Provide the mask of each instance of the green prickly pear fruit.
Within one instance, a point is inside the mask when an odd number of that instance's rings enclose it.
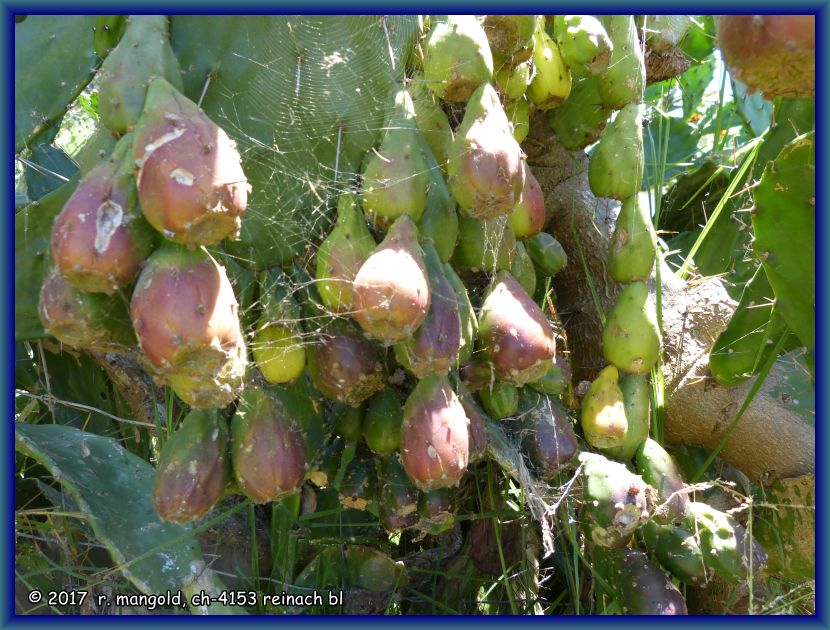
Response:
[[[231,452],[235,478],[242,493],[256,503],[277,501],[290,494],[298,492],[306,474],[307,460],[305,441],[297,422],[284,405],[266,392],[253,387],[247,387],[240,398],[240,403],[231,423]]]
[[[491,50],[484,30],[475,17],[470,15],[433,16],[431,28],[424,43],[424,77],[427,85],[435,95],[449,102],[466,102],[478,86],[491,80],[493,73],[493,60]]]
[[[612,365],[604,368],[590,385],[582,401],[581,421],[585,438],[590,445],[603,450],[608,449],[619,448],[625,444],[628,431],[628,422],[626,416],[623,394],[618,385],[619,374],[617,368]]]
[[[538,182],[529,167],[527,167],[524,186],[520,198],[508,216],[516,238],[520,240],[530,238],[540,233],[545,224],[546,214],[544,195]]]
[[[227,454],[229,438],[226,422],[216,411],[193,410],[187,415],[178,429],[165,443],[159,456],[153,491],[153,502],[156,512],[162,519],[182,523],[188,523],[198,520],[210,512],[223,495],[232,477],[229,458]]]
[[[126,352],[137,344],[126,307],[121,296],[86,293],[72,287],[60,274],[57,270],[52,270],[45,278],[40,292],[38,309],[41,322],[47,332],[68,346],[102,352]]]
[[[72,286],[83,291],[111,293],[130,284],[138,274],[141,265],[153,249],[155,232],[144,218],[138,205],[135,183],[132,174],[132,134],[128,134],[117,143],[110,158],[84,176],[53,223],[51,245],[52,257],[62,275]]]
[[[594,194],[599,197],[606,197],[624,201],[638,193],[642,183],[644,162],[641,107],[637,104],[630,104],[623,107],[605,130],[597,146],[590,157],[589,168],[589,184]]]
[[[535,293],[537,281],[535,268],[532,261],[527,253],[524,243],[518,242],[516,245],[516,250],[510,270],[511,275],[516,279],[528,295],[532,296]]]
[[[498,271],[510,269],[516,248],[516,239],[509,221],[507,217],[502,217],[480,220],[461,214],[459,218],[459,231],[458,242],[451,261],[453,266],[460,271],[494,273]]]
[[[401,460],[407,473],[414,485],[424,492],[457,485],[467,468],[469,453],[468,421],[463,407],[452,389],[446,376],[430,375],[420,380],[409,396],[404,406],[404,417],[401,435]]]
[[[359,445],[351,461],[347,465],[339,489],[339,502],[345,507],[360,510],[366,510],[370,503],[377,498],[377,489],[378,483],[374,456],[363,445]]]
[[[462,366],[459,370],[459,376],[462,382],[470,391],[477,392],[493,383],[495,379],[494,371],[491,365],[483,361],[481,356],[477,355],[468,363]]]
[[[353,307],[353,282],[357,272],[374,250],[376,244],[367,226],[363,215],[358,208],[356,195],[352,192],[344,192],[338,199],[337,219],[334,227],[320,246],[316,255],[316,285],[322,303],[331,311],[337,313],[349,313]]]
[[[630,461],[640,446],[648,438],[650,427],[650,409],[649,384],[645,376],[633,374],[625,374],[619,381],[619,388],[623,395],[625,415],[627,424],[626,434],[622,444],[618,446],[602,449],[605,454],[621,461]],[[647,482],[652,482],[644,476]]]
[[[597,75],[593,75],[575,82],[568,99],[559,107],[549,112],[548,119],[550,125],[560,143],[567,149],[573,151],[580,150],[597,141],[605,128],[612,109],[603,103],[598,89],[602,79]]]
[[[506,101],[515,101],[521,98],[526,92],[531,76],[531,65],[529,61],[525,61],[516,65],[504,64],[497,71],[494,78],[494,85]]]
[[[335,320],[319,332],[319,337],[307,347],[307,371],[315,388],[329,398],[355,407],[383,388],[386,380],[382,353],[378,347],[361,335],[355,327],[344,321]]]
[[[449,157],[449,148],[453,139],[453,134],[448,118],[436,100],[434,95],[428,88],[424,78],[422,74],[414,76],[409,84],[409,91],[413,104],[416,124],[428,146],[435,160],[442,170],[445,170]]]
[[[287,278],[282,271],[278,270],[267,273],[261,285],[261,294],[262,312],[256,324],[252,348],[254,359],[260,371],[269,383],[291,383],[303,373],[306,362],[306,351],[301,332],[299,308],[289,292]]]
[[[542,310],[508,272],[501,271],[496,276],[485,298],[479,313],[479,344],[485,361],[491,364],[498,379],[517,386],[536,381],[546,373],[555,354],[555,338],[551,326]]]
[[[425,156],[429,171],[429,186],[427,192],[426,207],[418,223],[418,228],[421,242],[431,239],[442,262],[448,262],[452,256],[457,244],[459,229],[459,221],[455,202],[445,182],[437,165],[430,155]]]
[[[613,549],[609,550],[597,548],[593,554],[593,558],[598,571],[607,579],[622,613],[626,615],[688,615],[685,600],[679,589],[674,585],[671,579],[642,552],[630,549]]]
[[[519,393],[517,388],[513,385],[500,381],[496,381],[488,387],[482,389],[478,392],[483,406],[488,415],[494,419],[499,420],[515,415],[518,409],[519,399]]]
[[[506,106],[505,113],[511,128],[513,136],[517,143],[522,143],[529,133],[530,121],[530,105],[525,95]]]
[[[569,421],[567,411],[557,400],[549,396],[525,390],[520,403],[520,417],[522,418],[521,441],[522,449],[526,454],[542,479],[551,480],[563,469],[571,464],[579,450],[577,439]]]
[[[407,90],[395,86],[390,93],[391,109],[387,115],[384,134],[378,149],[370,151],[367,155],[362,168],[362,182],[361,203],[366,217],[377,229],[385,229],[399,217],[407,213],[413,221],[418,221],[425,210],[429,178],[421,144],[422,140],[416,123],[414,104]]]
[[[180,67],[169,41],[167,15],[132,15],[127,19],[126,27],[118,45],[106,58],[98,72],[100,79],[98,99],[101,123],[115,135],[119,136],[133,130],[144,108],[148,85],[155,77],[163,77],[179,90],[183,90]]]
[[[638,281],[627,286],[620,294],[606,321],[602,338],[603,353],[608,361],[616,366],[620,371],[637,374],[648,374],[657,361],[660,351],[661,339],[654,306],[649,297],[648,288],[644,282]]]
[[[547,276],[553,276],[561,271],[567,264],[567,256],[561,244],[551,235],[545,232],[541,232],[524,241],[526,249],[538,272]]]
[[[643,98],[645,79],[645,66],[633,15],[609,15],[603,17],[603,23],[613,46],[613,50],[607,69],[601,74],[600,93],[605,104],[614,109],[620,109],[627,105],[640,103]]]
[[[553,25],[553,33],[565,62],[575,76],[596,75],[605,71],[609,65],[613,49],[613,44],[601,23],[595,17],[588,15],[555,15]]]
[[[534,103],[538,109],[546,110],[557,107],[566,100],[571,90],[572,84],[571,73],[563,58],[558,45],[545,31],[543,21],[539,21],[534,34],[533,54],[532,58],[535,68],[535,73],[527,91],[530,101]]]
[[[469,216],[479,219],[486,219],[508,214],[520,198],[524,184],[525,172],[521,148],[512,135],[507,117],[495,90],[488,82],[474,91],[468,102],[463,120],[458,128],[450,150],[450,158],[447,169],[449,187],[461,210]]]
[[[491,49],[495,53],[506,56],[511,56],[524,49],[528,49],[532,44],[532,39],[537,25],[538,15],[485,15],[481,22]]]
[[[688,495],[685,491],[685,485],[677,468],[670,455],[664,450],[660,444],[651,438],[647,438],[638,449],[636,455],[636,463],[638,471],[646,482],[656,489],[660,500],[664,505],[658,505],[658,514],[662,519],[673,521],[683,517],[686,511],[688,503]]]
[[[354,316],[364,331],[371,336],[384,342],[393,343],[409,338],[423,321],[429,309],[431,294],[421,246],[418,242],[418,229],[408,215],[402,215],[391,226],[386,236],[361,267],[355,277],[353,290]]]
[[[562,356],[556,356],[552,364],[546,373],[537,381],[530,383],[530,386],[537,391],[552,396],[556,396],[561,394],[567,390],[571,381],[572,375],[571,369],[569,363]]]
[[[766,554],[747,530],[730,515],[715,509],[704,503],[689,501],[687,505],[687,524],[692,531],[698,533],[705,564],[722,578],[733,583],[743,581],[751,577],[750,565],[753,573],[762,571],[766,563]]]
[[[582,508],[589,540],[601,547],[614,548],[624,547],[633,533],[649,519],[649,514],[654,502],[653,491],[639,476],[632,473],[622,464],[609,460],[597,453],[583,452],[578,455],[582,466]]]
[[[368,402],[363,424],[363,433],[366,443],[370,450],[379,455],[384,456],[398,450],[400,446],[401,425],[403,419],[401,402],[391,387],[386,387],[371,398]]]
[[[689,584],[702,585],[707,581],[707,569],[698,539],[688,527],[669,524],[661,524],[652,519],[642,527],[643,537],[647,547],[665,569],[678,579]]]
[[[458,398],[461,403],[469,422],[469,463],[473,463],[483,458],[486,454],[487,440],[486,417],[473,396],[462,381],[460,379],[457,386],[457,394]]]
[[[455,509],[452,491],[448,488],[440,488],[434,490],[420,492],[418,500],[418,514],[420,518],[418,527],[431,535],[436,535],[448,530],[455,524]]]
[[[319,488],[327,487],[332,485],[340,468],[346,444],[345,440],[340,437],[336,437],[327,444],[316,459],[316,464],[309,473],[308,477],[311,482]]]
[[[413,335],[394,346],[394,352],[399,364],[419,378],[432,374],[446,374],[456,362],[462,341],[461,322],[456,294],[444,271],[444,267],[432,242],[428,240],[423,244],[425,264],[428,276],[431,296],[429,309],[425,318]]]
[[[650,275],[653,267],[657,249],[657,237],[645,204],[640,202],[640,195],[635,195],[623,201],[609,246],[608,267],[610,276],[619,283],[626,283],[647,279]]]
[[[332,429],[335,435],[339,436],[351,442],[359,442],[363,435],[363,424],[365,416],[365,410],[364,405],[355,407],[341,403],[336,403],[333,410],[332,425]]]
[[[138,169],[136,178],[139,202],[147,221],[167,238],[193,247],[215,244],[226,237],[237,238],[250,189],[234,141],[196,105],[163,78],[156,78],[149,84],[144,111],[135,128],[133,158]]]
[[[245,348],[239,322],[237,301],[225,270],[203,250],[189,250],[182,246],[167,242],[152,254],[139,276],[131,300],[131,318],[141,348],[151,365],[161,373],[199,377],[216,374],[230,361],[238,363],[241,372],[245,369]]]
[[[461,340],[457,360],[459,364],[467,363],[472,355],[478,331],[478,323],[467,289],[450,264],[444,263],[443,268],[446,278],[455,293],[461,329]]]
[[[378,478],[380,489],[378,499],[378,506],[379,518],[384,528],[389,532],[395,532],[415,526],[419,520],[418,509],[419,492],[411,483],[400,461],[399,454],[394,453],[389,457],[381,460]]]

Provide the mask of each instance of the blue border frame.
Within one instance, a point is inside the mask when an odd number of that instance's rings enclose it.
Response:
[[[2,433],[7,472],[3,480],[3,542],[0,553],[2,563],[0,624],[30,627],[57,621],[53,616],[14,616],[14,445],[14,360],[13,207],[14,171],[8,168],[4,181],[4,208],[5,228],[2,232],[4,264],[2,274],[3,304],[2,321],[6,376],[2,391],[3,407],[10,413]],[[672,13],[746,13],[815,14],[817,18],[817,115],[816,119],[817,215],[817,321],[823,324],[828,313],[827,274],[828,254],[820,245],[828,243],[827,162],[827,37],[830,33],[830,13],[827,2],[796,0],[786,3],[736,2],[720,3],[708,1],[669,6]],[[398,6],[375,2],[350,3],[347,7],[335,2],[268,3],[247,1],[233,4],[232,11],[219,2],[176,2],[174,6],[164,2],[128,3],[117,6],[120,13],[213,13],[258,14],[281,13],[334,14],[378,13],[392,9],[394,13],[481,12],[487,9],[513,13],[542,13],[555,9],[551,4],[534,2],[428,2]],[[816,331],[816,438],[821,450],[816,459],[817,497],[816,531],[827,531],[827,465],[821,455],[827,452],[827,432],[825,428],[827,380],[825,365],[828,337],[820,324]],[[1,2],[4,49],[2,72],[3,86],[13,85],[14,14],[65,13],[106,13],[107,4],[91,2],[76,2],[70,4],[42,2]],[[741,617],[725,619],[706,617],[704,623],[827,626],[826,540],[816,536],[816,613],[815,617]],[[245,623],[278,623],[282,626],[312,627],[321,621],[346,625],[386,623],[389,617],[245,617]],[[521,623],[551,623],[560,627],[564,624],[582,627],[603,624],[666,624],[663,620],[639,618],[560,617],[550,618],[522,617]],[[228,619],[173,616],[119,617],[118,623],[141,624],[192,623],[225,624]],[[3,100],[3,124],[0,139],[7,155],[13,155],[14,92],[7,86]],[[587,13],[614,13],[623,9],[618,3],[596,1],[583,3],[569,3],[555,8],[577,10]],[[66,617],[59,622],[68,624],[110,624],[113,617]],[[394,622],[409,625],[432,625],[446,617],[396,617]],[[503,618],[482,616],[453,620],[453,624],[501,624]],[[642,13],[667,11],[664,3],[640,1],[632,5]],[[670,621],[679,624],[699,623],[702,617],[687,617]],[[509,623],[520,622],[515,617]]]

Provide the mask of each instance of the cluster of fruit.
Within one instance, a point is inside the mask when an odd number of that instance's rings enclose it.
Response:
[[[249,190],[234,143],[181,91],[180,70],[168,42],[164,17],[134,16],[101,70],[100,119],[119,139],[110,159],[85,176],[54,224],[52,246],[55,267],[41,290],[40,314],[47,331],[68,345],[106,352],[139,351],[149,371],[193,409],[162,448],[153,500],[161,518],[187,523],[205,516],[227,492],[238,492],[260,504],[297,494],[306,479],[320,488],[336,484],[341,504],[364,510],[376,501],[380,521],[389,532],[412,528],[436,534],[453,524],[452,493],[472,463],[488,453],[488,423],[509,418],[519,426],[521,448],[539,477],[549,480],[578,463],[586,538],[599,566],[607,566],[623,591],[633,583],[661,585],[619,594],[633,612],[686,609],[677,590],[645,555],[626,548],[641,525],[650,550],[680,579],[699,580],[709,568],[735,579],[745,575],[747,554],[741,526],[726,514],[690,501],[668,455],[649,437],[649,374],[659,357],[660,334],[646,282],[655,260],[656,239],[650,218],[638,198],[643,172],[641,101],[646,77],[633,16],[432,16],[410,58],[406,82],[390,89],[380,144],[366,155],[356,186],[339,194],[336,223],[316,251],[310,268],[273,269],[260,273],[258,317],[250,330],[244,330],[234,289],[223,267],[203,248],[238,234]],[[639,476],[601,455],[583,451],[560,396],[570,385],[570,368],[557,354],[554,328],[539,303],[568,258],[554,237],[542,231],[546,218],[544,195],[521,150],[531,108],[548,111],[550,124],[565,147],[578,150],[600,139],[590,159],[590,184],[596,195],[623,202],[609,256],[610,275],[627,286],[607,319],[602,345],[609,363],[582,399],[582,434],[590,446],[624,462],[636,456]],[[316,453],[308,448],[304,428],[276,393],[306,377],[327,402],[329,437]],[[446,113],[464,103],[463,119],[453,128]],[[343,455],[348,442],[358,443],[349,462]]]

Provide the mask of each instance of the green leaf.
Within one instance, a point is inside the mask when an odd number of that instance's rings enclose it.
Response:
[[[713,53],[716,41],[715,37],[716,29],[714,16],[710,15],[698,15],[693,17],[693,23],[686,36],[680,43],[680,49],[688,56],[696,61],[701,61]]]
[[[783,321],[773,308],[774,302],[771,288],[764,271],[759,267],[753,278],[745,287],[738,306],[733,314],[727,327],[719,336],[710,353],[710,370],[717,383],[727,387],[736,385],[749,379],[766,362],[775,340],[779,338],[786,327]]]
[[[749,94],[746,87],[742,82],[732,79],[732,88],[734,99],[737,104],[737,109],[747,123],[754,135],[760,135],[768,128],[772,120],[772,103],[764,98],[757,90],[754,94]]]
[[[754,250],[761,260],[775,295],[777,308],[785,321],[805,346],[811,349],[815,342],[815,146],[814,131],[796,138],[785,147],[774,161],[767,164],[762,177],[754,192],[755,207],[752,216],[755,235]]]
[[[151,499],[155,471],[151,465],[128,452],[114,440],[62,425],[35,425],[17,422],[15,428],[16,449],[45,466],[71,496],[85,516],[96,536],[107,548],[122,572],[140,591],[151,595],[192,587],[195,580],[201,586],[209,586],[205,579],[213,573],[204,567],[200,547],[190,527],[161,521],[156,514]],[[199,576],[193,573],[198,570],[203,571]]]
[[[46,334],[41,324],[38,312],[38,302],[41,285],[52,263],[51,254],[51,229],[54,220],[76,187],[79,179],[77,175],[70,180],[38,201],[32,203],[15,214],[15,340],[23,340],[43,338]]]
[[[29,164],[25,164],[24,175],[28,190],[28,195],[31,201],[37,201],[47,194],[59,188],[78,172],[78,165],[61,148],[48,144],[37,144],[32,150],[31,154],[26,158]]]
[[[15,153],[19,152],[63,116],[68,107],[91,80],[100,61],[93,48],[93,27],[97,18],[89,15],[30,15],[25,20],[14,25],[15,51],[15,85]]]

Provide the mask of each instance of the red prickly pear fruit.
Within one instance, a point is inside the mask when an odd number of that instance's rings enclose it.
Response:
[[[520,406],[522,421],[522,449],[527,455],[542,479],[552,480],[558,472],[572,463],[579,450],[577,438],[570,424],[566,410],[555,398],[526,391],[523,395]]]
[[[450,157],[447,168],[449,187],[459,206],[467,215],[477,219],[486,219],[508,214],[519,200],[524,186],[525,174],[522,151],[511,130],[507,116],[493,87],[488,83],[478,88],[470,98],[461,124],[450,147]]]
[[[401,458],[408,475],[416,487],[425,492],[457,485],[467,468],[469,456],[468,420],[461,404],[445,376],[431,375],[419,381],[404,405],[404,417],[401,436]]]
[[[594,565],[607,580],[623,615],[687,615],[687,606],[682,594],[672,581],[670,576],[665,573],[642,552],[630,549],[606,549],[596,547],[593,555]]]
[[[215,411],[194,410],[186,416],[181,426],[165,443],[160,453],[153,491],[153,502],[157,513],[162,519],[182,523],[193,522],[205,516],[222,497],[231,478],[230,460],[227,453],[229,439],[226,421]]]
[[[333,324],[321,332],[320,338],[307,347],[307,371],[315,388],[329,398],[356,407],[384,387],[386,379],[382,355],[376,345],[366,339],[351,325],[336,319]]]
[[[417,524],[419,518],[417,513],[419,492],[411,483],[401,463],[399,454],[393,452],[391,456],[380,461],[378,508],[380,521],[388,532],[394,532],[409,528]]]
[[[139,119],[144,107],[148,85],[154,77],[163,77],[179,90],[183,90],[180,66],[170,43],[168,33],[168,18],[164,15],[130,15],[127,20],[123,35],[114,50],[107,56],[98,72],[100,83],[98,98],[100,119],[103,125],[115,135],[119,136],[133,129]]]
[[[486,454],[487,442],[486,416],[479,406],[474,397],[466,387],[462,381],[459,381],[457,388],[457,394],[467,417],[469,422],[468,430],[469,432],[469,463],[473,463],[483,458]]]
[[[242,394],[239,405],[231,424],[231,450],[234,475],[240,490],[255,503],[277,501],[288,495],[299,491],[307,469],[306,445],[298,424],[283,404],[261,390],[249,386]]]
[[[352,192],[345,192],[339,198],[336,224],[317,251],[316,258],[316,286],[321,300],[328,309],[337,313],[347,313],[353,310],[353,281],[358,271],[375,249],[376,244],[367,226],[363,215],[357,206],[357,196]]]
[[[813,98],[815,94],[816,38],[816,21],[814,15],[720,15],[717,22],[718,46],[731,75],[745,84],[750,93],[760,89],[765,99],[772,100],[778,96],[790,98]]]
[[[140,212],[131,167],[132,134],[128,134],[119,141],[109,159],[84,176],[53,224],[51,242],[52,257],[64,278],[73,286],[83,291],[111,293],[130,284],[138,274],[141,265],[152,251],[155,233]]]
[[[410,338],[393,346],[395,355],[400,365],[419,378],[432,374],[446,374],[456,362],[462,341],[461,321],[459,314],[459,306],[455,292],[447,277],[437,252],[431,241],[426,241],[424,245],[425,261],[430,287],[430,305],[426,318]]]
[[[200,380],[219,377],[240,383],[246,364],[245,347],[239,321],[237,301],[225,271],[215,260],[202,250],[189,250],[174,244],[166,244],[152,254],[141,273],[135,287],[131,302],[131,317],[140,346],[152,366],[163,375]]]
[[[191,247],[214,244],[227,237],[237,238],[246,206],[249,188],[235,144],[201,109],[161,77],[150,82],[144,111],[135,129],[133,156],[138,171],[136,179],[141,208],[149,223],[167,238]]]
[[[546,373],[555,355],[555,338],[550,324],[540,308],[508,272],[501,271],[497,275],[484,301],[479,316],[479,343],[486,361],[492,364],[496,377],[519,387],[537,380]]]
[[[546,214],[544,195],[538,181],[532,173],[529,167],[526,167],[525,183],[520,198],[508,216],[516,239],[524,239],[532,237],[541,232],[545,224]]]
[[[83,292],[71,286],[56,270],[52,270],[45,279],[41,289],[39,300],[39,317],[46,331],[68,346],[103,352],[125,352],[137,345],[129,320],[129,315],[121,296],[115,295],[111,296]]]
[[[363,329],[372,337],[387,343],[395,343],[411,336],[424,320],[430,305],[430,289],[421,247],[418,242],[418,229],[407,215],[402,215],[391,226],[386,236],[361,267],[355,277],[353,290],[354,316]]]

